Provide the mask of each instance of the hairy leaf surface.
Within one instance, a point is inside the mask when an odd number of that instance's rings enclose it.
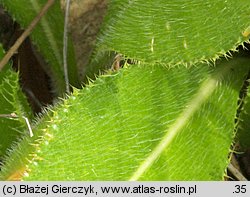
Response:
[[[99,39],[99,48],[105,50],[107,49],[116,51],[129,57],[130,58],[148,62],[161,62],[173,65],[182,63],[189,64],[216,58],[220,55],[225,55],[226,52],[237,47],[239,43],[249,39],[250,33],[250,22],[249,18],[250,8],[250,0],[209,0],[205,1],[201,0],[173,0],[169,1],[163,0],[154,1],[134,0],[111,0],[110,7],[106,20],[102,35]]]
[[[249,63],[243,59],[239,59],[228,62],[220,62],[217,68],[201,65],[196,68],[185,69],[177,68],[170,69],[159,66],[133,65],[123,69],[115,74],[101,76],[92,84],[81,90],[77,90],[57,107],[49,111],[34,130],[35,134],[33,138],[25,138],[9,156],[9,161],[1,171],[1,180],[11,180],[14,174],[18,173],[23,180],[221,180],[228,162],[228,155],[233,136],[235,112],[237,108],[238,93]],[[237,66],[238,62],[242,66]]]
[[[9,114],[14,113],[22,118],[15,118],[13,119],[5,117],[0,117],[0,158],[1,160],[7,149],[10,149],[11,144],[16,141],[18,136],[24,133],[24,128],[27,128],[26,124],[22,116],[30,118],[31,117],[30,110],[27,103],[26,99],[21,90],[19,86],[18,80],[18,74],[11,70],[10,66],[8,64],[0,73],[0,114]],[[0,46],[0,59],[3,57],[4,53],[1,45]]]

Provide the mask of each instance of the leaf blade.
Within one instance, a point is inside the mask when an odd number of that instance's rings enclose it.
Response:
[[[189,64],[216,59],[230,50],[235,50],[238,45],[248,40],[249,36],[247,29],[249,25],[249,1],[244,0],[234,1],[221,1],[210,0],[205,2],[200,0],[198,1],[163,1],[134,1],[125,0],[121,1],[111,1],[110,6],[111,7],[106,18],[106,22],[102,34],[99,39],[99,50],[113,50],[125,55],[132,59],[148,62],[166,63],[172,66],[179,64]]]
[[[31,111],[26,100],[26,98],[22,92],[19,86],[18,79],[19,81],[18,74],[11,70],[10,65],[6,65],[6,67],[0,73],[0,106],[1,104],[0,114],[9,114],[14,113],[20,117],[24,116],[30,118],[32,117]],[[13,119],[5,117],[1,117],[0,120],[1,128],[0,133],[1,137],[0,146],[0,159],[2,160],[7,150],[9,150],[12,144],[22,135],[25,135],[22,132],[26,126],[25,121],[20,118]],[[4,57],[4,53],[1,44],[0,47],[0,58]]]
[[[241,86],[242,79],[248,66],[248,60],[242,60],[244,66],[238,67],[238,61],[219,63],[221,68],[225,68],[227,72],[207,67],[202,65],[197,68],[192,68],[185,70],[178,68],[169,70],[160,66],[133,66],[123,70],[115,75],[99,77],[95,83],[80,91],[76,90],[72,96],[50,112],[35,130],[35,139],[25,138],[10,158],[23,164],[18,166],[28,165],[25,174],[24,180],[129,180],[140,166],[154,150],[164,137],[176,120],[182,113],[186,116],[188,110],[188,103],[195,103],[199,90],[205,82],[216,79],[216,85],[212,95],[206,94],[201,98],[205,99],[198,111],[191,110],[192,117],[185,117],[184,126],[181,132],[174,132],[175,137],[170,145],[162,151],[158,157],[153,159],[149,166],[137,179],[142,180],[221,180],[228,162],[229,147],[232,142],[235,112],[237,107],[238,92]],[[1,174],[1,179],[8,177],[8,169],[13,169],[13,163],[9,162]],[[212,158],[216,158],[218,162],[213,162]],[[197,169],[193,170],[194,163]]]

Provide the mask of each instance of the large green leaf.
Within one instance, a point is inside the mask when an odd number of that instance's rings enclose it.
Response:
[[[33,138],[26,137],[9,156],[8,161],[2,170],[0,176],[2,180],[11,180],[18,175],[19,178],[26,180],[221,180],[228,163],[228,155],[234,132],[234,121],[237,105],[238,93],[245,74],[249,68],[248,61],[241,59],[220,62],[217,68],[201,65],[189,69],[177,68],[169,69],[161,66],[133,65],[123,69],[114,74],[101,76],[92,84],[82,90],[77,90],[59,105],[49,111],[34,130],[35,134]]]
[[[27,101],[21,90],[19,86],[18,80],[18,73],[12,71],[9,65],[4,68],[4,70],[0,72],[0,114],[9,114],[14,113],[21,118],[16,118],[12,119],[5,117],[0,118],[0,160],[3,156],[5,154],[7,149],[10,149],[12,143],[17,140],[18,137],[24,132],[24,128],[28,128],[22,116],[29,118],[31,117],[31,111],[28,106]],[[3,57],[4,53],[1,45],[0,46],[0,59]]]
[[[51,77],[54,82],[54,86],[56,89],[57,93],[65,93],[65,85],[63,65],[63,33],[64,25],[63,16],[60,7],[60,1],[56,1],[54,5],[50,9],[33,31],[31,35],[32,40],[36,45],[49,64],[49,66],[45,69],[52,75]],[[16,20],[25,29],[30,23],[37,15],[41,8],[46,4],[47,0],[0,0],[0,3],[9,11],[15,21]],[[76,87],[79,87],[79,83],[74,53],[73,46],[71,42],[69,42],[68,67],[70,84]]]
[[[103,30],[102,36],[99,37],[99,49],[108,50],[113,50],[134,59],[153,62],[161,62],[173,65],[182,63],[186,64],[217,59],[219,55],[224,55],[228,51],[236,48],[239,44],[249,39],[250,31],[250,19],[249,21],[250,4],[250,0],[209,0],[205,1],[201,0],[159,0],[155,1],[133,0],[111,0],[110,7]]]

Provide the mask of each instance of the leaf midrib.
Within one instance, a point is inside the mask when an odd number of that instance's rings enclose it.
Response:
[[[207,101],[214,91],[219,85],[220,80],[221,82],[222,76],[224,76],[230,70],[231,66],[227,65],[223,65],[223,67],[222,68],[216,69],[215,73],[211,74],[201,85],[196,94],[187,105],[187,107],[179,116],[176,120],[169,128],[165,133],[166,133],[163,137],[162,139],[149,155],[150,156],[146,157],[133,174],[129,180],[131,181],[135,181],[139,179],[151,166],[163,152],[171,143],[174,139],[181,131],[184,126],[187,125],[189,120],[196,112],[201,106],[201,105]]]

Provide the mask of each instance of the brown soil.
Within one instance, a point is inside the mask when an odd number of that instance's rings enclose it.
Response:
[[[96,37],[98,33],[102,23],[105,13],[107,9],[107,0],[71,0],[69,25],[75,50],[77,63],[81,79],[84,79],[85,69],[88,62],[94,46],[95,45]],[[65,1],[61,0],[62,8],[63,10],[65,5],[64,6]]]

